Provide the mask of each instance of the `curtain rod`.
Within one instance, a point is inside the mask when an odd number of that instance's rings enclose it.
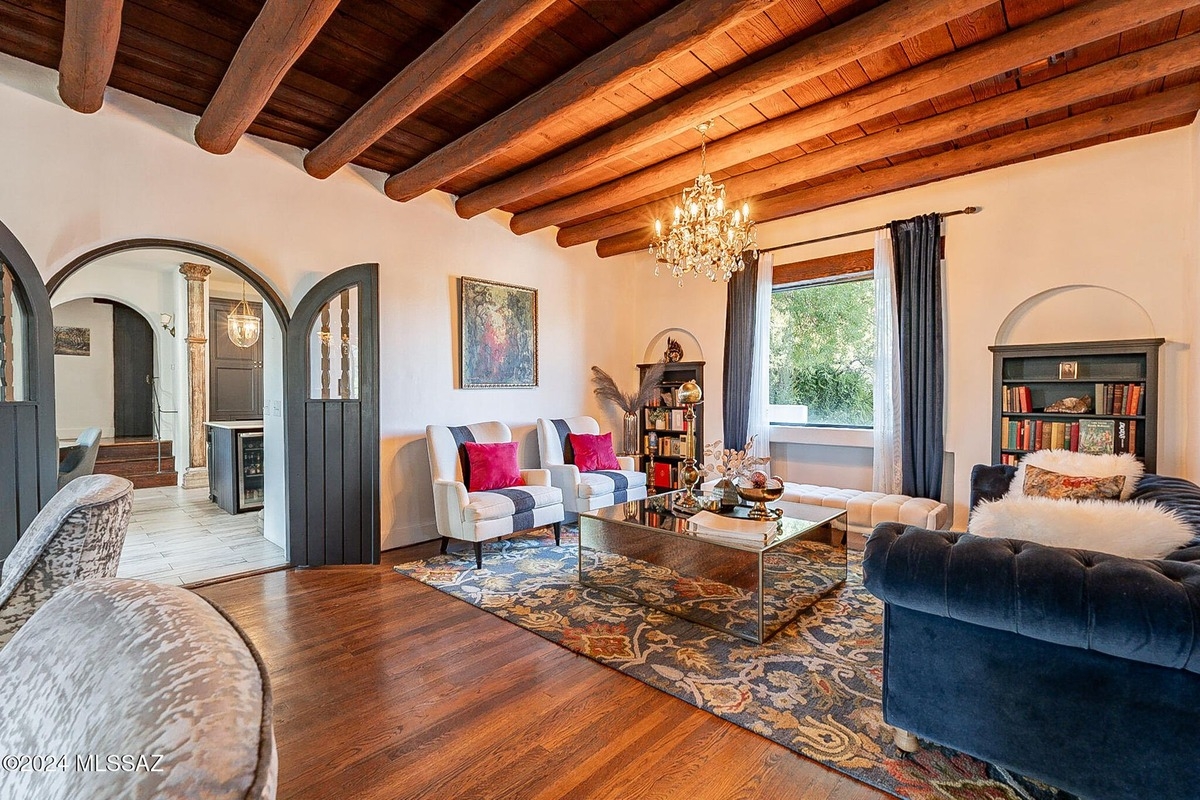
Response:
[[[832,240],[882,230],[889,226],[885,224],[868,228],[825,236],[823,237],[779,245],[767,248],[760,248],[759,252],[764,253]],[[943,218],[959,215],[969,215],[979,213],[982,207],[969,206],[959,210],[940,213]]]

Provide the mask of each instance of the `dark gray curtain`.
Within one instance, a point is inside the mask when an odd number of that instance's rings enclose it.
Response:
[[[743,253],[746,268],[735,273],[727,285],[727,310],[724,347],[723,426],[723,447],[740,449],[745,445],[748,433],[757,296],[758,272],[758,253]]]
[[[943,321],[940,253],[941,241],[941,215],[931,214],[890,223],[895,263],[900,364],[900,409],[903,477],[903,494],[940,500],[941,492],[944,444],[944,394]]]

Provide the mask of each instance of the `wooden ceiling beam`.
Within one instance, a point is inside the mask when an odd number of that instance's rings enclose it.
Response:
[[[750,199],[752,218],[759,219],[756,198],[825,175],[942,143],[1056,110],[1065,109],[1077,103],[1126,90],[1200,65],[1200,34],[1196,34],[1133,53],[940,114],[835,145],[784,162],[731,177],[724,183],[727,195],[734,204]],[[647,228],[647,220],[670,219],[672,202],[660,200],[581,224],[560,229],[557,243],[566,247]]]
[[[958,149],[888,167],[871,170],[861,174],[765,199],[759,202],[757,215],[762,222],[789,217],[836,205],[1001,166],[1139,127],[1165,121],[1200,110],[1200,84],[1193,83],[1128,102],[1099,109],[1031,129],[1027,129]],[[601,240],[597,245],[598,256],[607,257],[646,249],[651,238],[645,229]]]
[[[553,188],[585,171],[596,170],[639,150],[688,132],[700,124],[855,61],[865,53],[874,53],[986,6],[986,0],[892,0],[833,28],[812,36],[784,50],[726,76],[524,172],[511,181],[505,181],[476,192],[471,202],[456,203],[456,211],[464,217],[485,207],[499,207],[514,198]]]
[[[58,93],[67,106],[81,113],[94,113],[102,106],[104,92],[113,68],[120,34],[123,0],[66,0],[62,49],[59,65]]]
[[[209,152],[222,155],[230,152],[264,107],[287,72],[316,36],[338,5],[338,0],[267,0],[242,41],[221,82],[197,124],[194,135],[197,145]]]
[[[634,77],[658,67],[714,35],[743,23],[779,0],[686,0],[583,62],[497,116],[431,154],[413,166],[388,178],[384,191],[395,200],[408,201],[470,169],[529,140],[546,135],[562,120],[611,90],[624,85]]]
[[[707,147],[708,170],[715,172],[943,95],[1027,64],[1135,28],[1196,5],[1195,0],[1167,0],[1148,9],[1142,0],[1098,0],[1077,6],[1005,34],[808,107],[717,140]],[[604,184],[514,215],[509,226],[518,235],[575,220],[612,208],[614,196],[625,202],[688,184],[697,172],[698,155],[692,150]],[[516,201],[545,187],[525,186],[521,173],[463,196],[455,205],[461,215],[469,216],[491,201]],[[533,190],[514,198],[511,192]]]
[[[483,0],[431,46],[417,57],[328,137],[305,156],[304,167],[309,174],[323,179],[353,160],[397,125],[471,69],[552,4],[555,0]]]

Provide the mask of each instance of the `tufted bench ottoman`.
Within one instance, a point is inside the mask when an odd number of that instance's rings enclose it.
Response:
[[[792,502],[846,509],[849,544],[852,548],[861,549],[866,538],[878,523],[893,522],[935,530],[947,528],[951,521],[949,509],[945,504],[935,500],[869,491],[785,482],[782,500]]]

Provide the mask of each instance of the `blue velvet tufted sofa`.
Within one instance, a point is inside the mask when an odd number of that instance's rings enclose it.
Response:
[[[885,523],[876,527],[866,545],[863,568],[866,587],[885,602],[883,691],[884,719],[896,728],[979,757],[1089,799],[1200,799],[1200,537],[1161,560],[1141,561],[1092,552]],[[1147,474],[1132,497],[1174,508],[1200,532],[1200,487],[1181,479]],[[972,475],[972,503],[1004,494],[1013,475],[1012,467],[977,466]]]

